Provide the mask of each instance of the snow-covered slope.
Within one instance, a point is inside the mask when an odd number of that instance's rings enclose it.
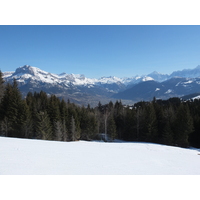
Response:
[[[11,175],[18,174],[43,174],[53,175],[56,174],[97,175],[101,174],[104,175],[108,174],[123,175],[146,175],[150,174],[154,175],[158,174],[163,175],[167,174],[172,175],[176,175],[180,174],[184,175],[188,174],[195,175],[200,175],[200,152],[196,149],[187,149],[156,144],[146,143],[134,143],[122,142],[114,143],[92,142],[81,141],[77,142],[61,142],[49,141],[21,139],[0,137],[0,174],[7,174]]]
[[[13,76],[11,75],[15,72],[3,72],[3,77],[5,78],[9,78],[7,77]]]
[[[197,96],[191,99],[194,99],[192,100],[199,99],[200,99],[200,95]]]

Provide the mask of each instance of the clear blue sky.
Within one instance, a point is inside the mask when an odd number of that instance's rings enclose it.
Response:
[[[2,72],[7,71],[15,71],[15,69],[26,64],[37,67],[43,70],[53,73],[60,73],[64,72],[78,74],[83,74],[87,77],[94,78],[99,78],[103,76],[131,77],[132,76],[146,74],[156,71],[163,73],[171,73],[172,71],[193,68],[200,64],[200,26],[159,26],[130,25],[114,26],[106,25],[108,26],[77,26],[79,25],[71,26],[67,25],[59,26],[17,26],[6,26],[0,25],[0,68]]]

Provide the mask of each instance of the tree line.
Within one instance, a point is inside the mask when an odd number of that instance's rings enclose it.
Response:
[[[54,95],[49,95],[42,91],[38,93],[29,92],[25,98],[22,98],[22,94],[18,88],[17,81],[13,79],[13,83],[4,83],[1,71],[0,74],[0,136],[50,140],[63,141],[89,140],[104,139],[109,138],[109,142],[115,139],[130,141],[138,141],[158,143],[183,147],[190,147],[188,146],[200,147],[200,100],[197,99],[185,102],[178,98],[171,98],[167,100],[156,100],[155,98],[149,102],[142,101],[130,106],[124,106],[121,101],[116,101],[114,104],[111,100],[108,104],[103,105],[99,102],[98,106],[94,108],[81,106],[76,105],[68,100],[67,102]],[[107,138],[102,138],[100,132],[106,134]]]

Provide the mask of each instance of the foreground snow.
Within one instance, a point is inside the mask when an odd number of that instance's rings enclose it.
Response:
[[[16,174],[20,175],[25,174],[29,175],[33,174],[37,175],[41,174],[42,175],[48,174],[49,175],[59,174],[64,175],[74,174],[79,175],[96,175],[100,174],[104,175],[108,174],[121,175],[146,175],[150,174],[154,175],[158,174],[163,175],[167,174],[170,175],[179,175],[177,174],[186,175],[186,174],[195,175],[200,174],[200,152],[196,149],[187,149],[162,145],[147,143],[134,143],[122,142],[114,143],[92,142],[81,141],[77,142],[61,142],[8,138],[0,137],[0,174],[7,174],[11,175]]]

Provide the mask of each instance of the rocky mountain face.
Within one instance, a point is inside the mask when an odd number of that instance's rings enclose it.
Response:
[[[165,99],[172,97],[180,97],[182,96],[200,92],[200,66],[189,70],[176,71],[169,75],[156,72],[142,76],[137,76],[126,78],[118,78],[113,76],[96,79],[88,78],[83,75],[77,74],[68,74],[64,73],[58,74],[49,73],[38,68],[27,65],[17,68],[15,72],[4,72],[4,78],[6,82],[12,82],[13,79],[16,79],[19,85],[19,87],[24,97],[29,91],[34,92],[34,91],[39,92],[42,90],[49,94],[49,95],[54,94],[66,100],[68,99],[81,105],[85,105],[89,104],[93,106],[97,105],[99,101],[102,103],[108,103],[110,100],[115,101],[119,98],[126,103],[132,103],[138,101],[144,100],[144,101],[153,99],[153,97]]]

